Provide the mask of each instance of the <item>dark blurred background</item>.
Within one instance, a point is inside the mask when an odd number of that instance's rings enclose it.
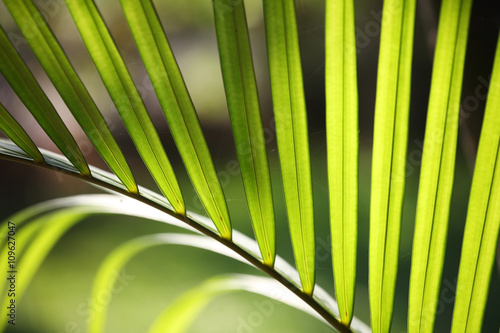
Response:
[[[163,224],[118,216],[89,218],[71,229],[54,248],[31,284],[18,312],[18,324],[11,332],[84,332],[87,318],[77,310],[87,304],[93,277],[100,263],[111,250],[128,239],[149,233],[178,231]],[[163,0],[155,2],[201,121],[229,206],[234,228],[253,236],[239,172],[232,167],[236,157],[222,83],[213,21],[212,2],[208,0]],[[469,192],[487,90],[500,23],[499,1],[474,0],[464,75],[457,160],[447,248],[435,329],[439,333],[449,331]],[[144,332],[164,307],[184,291],[215,275],[227,272],[261,273],[248,267],[217,255],[194,249],[165,246],[149,250],[134,258],[124,269],[133,279],[124,291],[113,296],[107,328],[108,332]],[[315,207],[318,283],[333,294],[330,248],[325,136],[324,57],[324,0],[296,0],[307,106]],[[407,185],[403,218],[393,332],[405,332],[411,253],[419,172],[440,2],[433,0],[419,0],[417,5],[407,166]],[[367,286],[370,174],[377,64],[382,5],[382,1],[355,1],[357,42],[360,124],[360,185],[357,291],[354,315],[369,324],[368,290]],[[242,292],[219,297],[204,310],[188,332],[329,332],[328,328],[314,319],[284,305],[276,305],[271,314],[261,313],[257,304],[264,298]],[[102,83],[62,0],[36,0],[78,72],[105,116],[115,136],[126,155],[139,184],[156,191],[156,186],[141,161]],[[117,0],[98,0],[97,4],[111,30],[162,139],[180,181],[188,210],[204,213],[189,181]],[[246,0],[246,5],[273,182],[278,240],[278,253],[292,264],[293,259],[284,207],[267,66],[261,0]],[[2,197],[0,204],[2,219],[32,204],[63,196],[86,193],[101,193],[98,189],[70,177],[6,161],[0,161]],[[0,22],[75,136],[90,164],[107,169],[57,94],[1,2]],[[42,148],[57,150],[0,75],[0,100]],[[500,272],[497,261],[494,267],[483,332],[497,332],[500,326],[498,311],[500,307]],[[252,315],[263,319],[259,322],[251,321]],[[241,328],[248,321],[256,324]]]

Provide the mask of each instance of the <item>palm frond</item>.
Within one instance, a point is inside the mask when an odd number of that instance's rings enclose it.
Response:
[[[139,187],[132,172],[131,161],[120,148],[104,117],[44,17],[40,4],[30,0],[3,0],[51,82],[111,172],[89,166],[85,155],[39,82],[38,76],[0,26],[0,73],[63,155],[39,148],[29,128],[21,126],[18,111],[0,104],[0,129],[12,140],[0,139],[0,158],[69,175],[91,184],[114,195],[89,195],[65,198],[35,205],[4,220],[4,225],[15,219],[19,244],[16,264],[23,273],[23,284],[17,291],[20,300],[51,249],[72,226],[95,214],[122,215],[162,222],[184,229],[187,233],[156,233],[134,238],[118,247],[105,259],[95,277],[92,298],[115,283],[116,275],[134,255],[157,245],[186,246],[217,253],[247,263],[270,277],[228,275],[212,278],[182,295],[158,316],[150,331],[184,331],[208,302],[221,293],[245,290],[283,301],[269,290],[279,289],[286,303],[310,314],[339,332],[371,332],[370,328],[358,319],[354,303],[359,276],[358,235],[358,192],[360,149],[358,127],[358,97],[357,31],[353,0],[333,0],[326,3],[325,32],[326,144],[333,276],[336,300],[317,283],[315,227],[308,125],[297,20],[298,4],[293,0],[263,0],[263,10],[268,62],[281,177],[295,268],[276,253],[280,239],[276,227],[271,173],[265,139],[245,5],[243,1],[212,0],[213,14],[224,87],[245,196],[255,240],[234,229],[224,193],[193,102],[152,0],[120,0],[122,10],[194,189],[201,201],[209,218],[187,211],[183,194],[191,189],[182,190],[156,128],[104,19],[93,0],[66,1],[69,12],[134,145],[162,194]],[[407,325],[410,332],[429,332],[434,329],[446,246],[457,149],[460,101],[472,0],[442,0],[429,101],[413,243]],[[416,0],[384,1],[377,79],[371,185],[369,259],[369,298],[372,329],[376,332],[390,332],[395,306],[404,193],[409,120]],[[471,192],[464,235],[452,327],[453,332],[474,332],[482,329],[500,224],[498,158],[500,142],[499,97],[500,54],[497,50]],[[105,332],[110,301],[109,297],[100,310],[89,316],[91,332]],[[1,238],[0,256],[9,256],[8,239]],[[10,301],[3,291],[0,301],[5,310]],[[8,280],[0,282],[0,290],[7,291]],[[6,330],[6,320],[0,322],[0,331]]]
[[[232,0],[222,1],[214,0],[214,12],[221,66],[224,79],[229,112],[242,177],[255,235],[259,245],[264,262],[270,266],[274,264],[275,250],[275,231],[273,202],[270,176],[258,95],[255,77],[245,12],[244,2],[233,4]]]
[[[314,289],[315,277],[315,253],[314,220],[307,122],[299,46],[294,4],[294,0],[264,0],[264,12],[271,83],[277,138],[286,204],[293,249],[297,267],[301,277],[302,287],[305,293],[311,295]]]
[[[412,257],[410,284],[408,328],[410,332],[428,332],[433,330],[443,266],[454,172],[459,119],[460,101],[468,28],[472,4],[471,0],[455,1],[444,0],[442,4],[439,24],[429,102],[418,197]]]
[[[328,173],[330,194],[330,210],[333,268],[336,295],[339,305],[342,322],[349,326],[353,313],[356,277],[358,205],[358,157],[359,153],[358,124],[358,102],[356,60],[356,50],[354,28],[354,9],[352,0],[327,1],[326,14],[326,57],[325,61],[326,91],[326,106]]]
[[[384,5],[377,82],[377,91],[375,111],[371,186],[370,225],[369,287],[372,328],[374,332],[387,332],[391,328],[399,255],[400,235],[405,185],[406,157],[410,100],[410,91],[415,9],[415,1],[386,1]]]
[[[500,39],[497,47],[486,108],[483,123],[470,197],[457,284],[457,293],[453,317],[452,332],[477,332],[481,331],[487,297],[495,256],[500,228],[500,211],[498,203],[500,199],[500,119],[499,115],[500,105]]]

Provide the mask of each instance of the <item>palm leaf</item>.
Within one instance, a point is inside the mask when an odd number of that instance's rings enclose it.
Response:
[[[348,326],[352,320],[356,277],[356,259],[357,237],[358,192],[358,106],[354,22],[354,10],[352,1],[337,0],[327,2],[326,13],[326,57],[325,61],[326,91],[326,107],[328,172],[330,195],[330,211],[333,269],[336,296],[339,303],[341,319]]]
[[[377,81],[377,91],[375,112],[371,187],[369,281],[371,320],[374,332],[388,332],[391,328],[399,255],[400,234],[405,186],[406,153],[407,145],[411,74],[415,12],[415,1],[386,1],[384,5],[381,42]],[[400,10],[393,9],[402,6]]]
[[[481,332],[483,317],[492,272],[500,227],[500,211],[498,203],[500,199],[500,119],[499,115],[500,105],[500,39],[497,47],[486,108],[485,112],[469,202],[468,212],[465,229],[460,266],[457,285],[457,292],[452,325],[452,332]]]
[[[305,102],[294,4],[294,0],[264,0],[264,12],[272,93],[278,145],[285,197],[293,249],[297,267],[301,277],[302,287],[305,293],[310,295],[313,291],[315,278],[315,250],[313,208],[311,177]]]
[[[12,141],[0,139],[0,158],[73,176],[114,194],[71,197],[39,204],[6,219],[16,221],[16,240],[21,242],[16,263],[23,272],[24,284],[18,289],[20,299],[48,253],[66,231],[85,217],[101,214],[121,214],[168,223],[198,234],[155,234],[131,239],[109,254],[96,275],[93,294],[114,284],[113,273],[121,270],[131,257],[148,247],[165,244],[191,246],[240,260],[266,273],[270,278],[229,275],[214,278],[185,293],[159,316],[153,330],[185,330],[200,311],[212,298],[222,292],[245,290],[263,294],[280,287],[301,310],[310,313],[340,332],[371,331],[353,315],[357,255],[358,191],[358,106],[355,28],[353,1],[339,0],[326,2],[326,68],[327,148],[333,265],[336,301],[316,283],[315,243],[309,145],[295,2],[291,0],[264,0],[264,20],[281,174],[296,269],[277,254],[271,182],[246,17],[243,1],[213,0],[217,40],[228,108],[242,177],[256,241],[232,229],[228,206],[189,93],[151,0],[121,0],[125,16],[191,181],[210,218],[187,212],[177,180],[155,128],[106,25],[93,0],[65,1],[104,83],[142,159],[164,196],[137,185],[125,157],[87,90],[44,19],[45,2],[35,5],[29,0],[4,0],[22,33],[59,94],[113,173],[89,167],[75,140],[6,33],[0,28],[0,72],[64,156],[39,149],[27,130],[0,104],[0,128]],[[413,245],[408,314],[408,330],[426,332],[434,328],[446,240],[457,140],[458,118],[471,0],[443,0],[429,103]],[[377,85],[372,168],[369,261],[369,294],[373,331],[390,332],[395,300],[406,157],[415,0],[385,2]],[[499,228],[498,158],[500,139],[500,123],[494,110],[499,109],[498,57],[497,53],[469,204],[453,321],[453,331],[481,331]],[[109,298],[104,309],[90,317],[93,332],[104,331]],[[6,279],[1,283],[0,305],[7,307]],[[7,239],[2,238],[0,255],[8,256]]]
[[[231,0],[225,1],[214,1],[214,13],[222,71],[224,79],[230,118],[244,186],[255,235],[260,247],[264,262],[271,267],[274,263],[275,251],[275,231],[273,202],[267,154],[264,138],[264,132],[260,112],[259,101],[252,59],[244,6],[243,2],[233,4]]]
[[[442,3],[430,95],[419,188],[412,257],[410,284],[408,328],[410,332],[428,332],[433,330],[442,272],[454,171],[458,127],[461,90],[468,29],[472,1],[468,0],[460,1],[446,0]]]

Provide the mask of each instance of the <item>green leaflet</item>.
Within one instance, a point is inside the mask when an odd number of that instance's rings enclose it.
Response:
[[[297,268],[299,272],[304,293],[311,295],[314,289],[315,277],[315,247],[313,206],[307,122],[298,37],[294,5],[294,0],[264,0],[264,12],[271,85],[277,137],[285,198],[286,203],[293,249]]]
[[[170,234],[155,234],[138,237],[130,240],[122,244],[107,256],[101,265],[95,277],[92,289],[91,300],[95,300],[99,303],[99,307],[91,307],[95,310],[90,314],[89,329],[89,333],[96,333],[105,332],[107,312],[111,300],[109,297],[104,301],[98,297],[105,290],[112,290],[119,274],[128,261],[137,254],[154,246],[163,245],[182,245],[195,247],[223,254],[241,261],[240,257],[235,257],[233,253],[221,245],[206,237],[198,235],[182,234],[168,233]]]
[[[406,155],[407,146],[413,43],[415,12],[415,0],[398,1],[392,0],[384,2],[377,84],[372,165],[370,219],[369,281],[371,320],[373,332],[389,332],[391,328],[399,255],[401,219],[405,187]]]
[[[114,173],[118,176],[130,192],[137,193],[138,189],[133,176],[121,150],[114,139],[102,115],[70,63],[64,52],[44,20],[39,17],[39,12],[33,4],[29,1],[6,0],[18,22],[25,20],[36,20],[37,24],[30,26],[20,25],[21,29],[35,54],[64,101],[95,147]],[[24,15],[30,15],[29,19]]]
[[[19,247],[20,268],[27,273],[21,293],[58,237],[82,216],[99,212],[141,215],[191,228],[210,236],[186,235],[157,235],[135,241],[116,263],[104,263],[107,278],[102,286],[109,287],[115,271],[109,269],[124,264],[131,253],[155,244],[179,244],[199,247],[246,260],[286,286],[339,331],[358,330],[352,311],[356,275],[357,163],[358,157],[356,67],[354,14],[351,1],[326,1],[326,72],[328,157],[333,267],[339,312],[324,290],[314,284],[314,238],[307,129],[293,0],[264,0],[271,76],[279,147],[291,234],[298,272],[275,255],[274,219],[267,163],[244,8],[241,0],[213,0],[218,43],[232,125],[257,243],[232,230],[225,201],[191,101],[151,0],[121,0],[135,38],[164,110],[189,173],[212,220],[185,213],[180,191],[165,157],[154,156],[155,152],[165,155],[142,103],[122,61],[92,0],[67,0],[91,50],[122,117],[126,118],[143,158],[151,163],[148,167],[162,189],[175,208],[162,197],[137,186],[124,158],[112,155],[121,153],[99,112],[42,17],[44,3],[38,11],[30,0],[5,0],[33,44],[32,48],[68,106],[95,145],[110,141],[98,149],[117,176],[87,166],[82,156],[50,154],[37,148],[26,133],[0,104],[0,125],[19,146],[0,138],[0,158],[67,173],[128,198],[81,197],[76,203],[50,207],[56,213],[39,217],[45,213],[37,208],[14,217],[20,231],[17,240],[27,248]],[[377,85],[371,192],[369,280],[371,317],[374,332],[389,332],[392,319],[403,193],[415,0],[385,0]],[[443,262],[455,159],[459,103],[471,0],[443,0],[427,125],[414,240],[408,326],[410,331],[429,332],[433,330]],[[452,331],[477,332],[481,330],[500,222],[500,186],[498,160],[500,140],[500,83],[497,54],[469,205]],[[0,30],[0,70],[10,76],[11,84],[25,102],[41,110],[39,122],[60,137],[64,149],[69,135],[49,101],[4,34]],[[212,280],[190,291],[165,312],[166,330],[181,330],[188,326],[202,306],[219,293],[239,288],[240,277],[231,276]],[[6,239],[0,239],[0,254],[6,256]],[[1,291],[0,304],[5,307],[5,279]],[[33,221],[24,225],[22,215]],[[105,133],[93,133],[103,125]],[[267,283],[261,279],[259,287]]]
[[[14,119],[0,102],[0,129],[17,145],[38,163],[44,163],[44,159],[37,147],[28,135],[15,119]]]
[[[52,248],[64,233],[73,225],[88,215],[85,209],[72,208],[47,215],[37,218],[24,227],[30,234],[33,225],[40,224],[38,227],[33,227],[39,229],[27,246],[23,250],[23,254],[21,258],[18,262],[18,271],[22,272],[23,282],[19,287],[17,296],[21,298],[34,275]],[[19,242],[24,240],[19,236]]]
[[[197,115],[170,47],[158,17],[150,0],[122,0],[121,2],[135,41],[154,87],[167,120],[174,139],[192,182],[208,214],[214,222],[223,238],[231,240],[231,224],[225,198],[212,161]]]
[[[201,284],[185,292],[168,307],[163,312],[157,319],[149,331],[149,333],[154,333],[171,332],[182,333],[186,331],[199,313],[208,303],[216,297],[224,293],[239,291],[245,291],[250,292],[268,297],[271,300],[265,300],[260,304],[270,309],[274,309],[274,302],[280,302],[289,305],[309,314],[321,320],[322,318],[306,307],[294,295],[289,293],[277,294],[276,290],[282,287],[275,280],[265,277],[242,274],[229,274],[214,277],[207,280]]]
[[[428,111],[417,204],[417,208],[411,266],[408,323],[409,333],[418,332],[429,332],[433,329],[441,279],[447,232],[450,203],[453,182],[462,80],[469,22],[472,0],[444,0],[441,8]]]
[[[92,312],[90,312],[88,333],[93,333],[106,332],[105,327],[109,304],[111,296],[103,300],[98,297],[105,291],[113,290],[113,287],[122,269],[131,257],[141,251],[149,248],[153,246],[163,244],[160,239],[149,237],[140,237],[122,244],[106,257],[95,276],[90,299]],[[98,303],[98,306],[93,306],[93,302]]]
[[[11,220],[16,222],[14,239],[16,248],[15,247],[16,263],[18,265],[8,269],[19,272],[19,262],[22,261],[27,248],[26,244],[30,244],[39,231],[44,226],[43,221],[38,221],[27,226],[22,229],[22,232],[19,232],[19,225],[17,224],[17,220]],[[22,285],[19,285],[16,291],[16,299],[20,300],[24,293],[39,265],[39,264],[32,262],[32,267],[28,267],[28,275],[23,275],[23,281]],[[10,304],[10,299],[8,296],[9,292],[8,291],[10,282],[6,279],[2,279],[0,282],[0,289],[1,293],[0,298],[0,304],[5,309]],[[5,258],[9,258],[9,247],[12,243],[8,243],[9,240],[6,236],[0,254]],[[8,322],[4,321],[0,323],[0,332],[4,332]],[[3,230],[8,230],[9,223],[6,221],[0,225]]]
[[[358,105],[356,62],[356,47],[354,25],[354,9],[352,0],[338,0],[326,2],[326,53],[325,58],[326,117],[328,173],[330,200],[330,216],[333,270],[336,296],[339,306],[341,321],[347,325],[352,321],[356,278],[356,261],[358,205]]]
[[[239,290],[232,286],[233,280],[228,277],[218,276],[207,280],[200,285],[193,288],[184,293],[179,297],[160,314],[151,327],[148,333],[154,333],[171,332],[182,333],[186,331],[194,321],[203,308],[213,299],[217,296],[232,291]]]
[[[257,88],[254,71],[244,5],[243,1],[236,3],[231,0],[214,0],[214,12],[218,44],[230,118],[242,177],[254,231],[264,262],[271,267],[274,263],[275,253],[275,223],[271,183],[266,149]]]
[[[155,128],[149,116],[119,52],[104,22],[92,0],[79,1],[67,0],[66,2],[84,42],[119,113],[139,153],[162,192],[171,203],[177,213],[185,215],[185,208],[183,198],[175,175]]]
[[[481,332],[484,314],[495,256],[500,225],[500,153],[500,38],[497,47],[481,134],[469,202],[457,285],[452,327],[452,333],[465,332]]]
[[[7,37],[3,29],[0,26],[0,71],[9,83],[21,100],[32,114],[43,129],[61,151],[84,176],[90,176],[90,171],[85,159],[75,140],[47,97]],[[15,5],[6,0],[6,3],[14,18],[19,21],[18,24],[21,29],[31,29],[31,27],[36,25],[20,2],[16,2]],[[30,36],[36,36],[36,32],[32,31]]]
[[[64,232],[81,219],[87,214],[85,210],[71,209],[67,211],[63,211],[35,218],[30,224],[21,229],[16,231],[16,253],[17,257],[15,270],[22,276],[22,283],[18,283],[16,289],[16,300],[20,300],[24,294],[33,277],[45,258]],[[7,293],[2,293],[2,308],[7,308],[11,298],[7,297]],[[7,321],[0,322],[0,331],[4,330]],[[2,279],[2,289],[8,282],[8,280]],[[4,223],[3,225],[6,230],[7,228]]]

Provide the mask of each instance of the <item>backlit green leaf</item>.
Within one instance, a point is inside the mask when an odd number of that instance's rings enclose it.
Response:
[[[401,220],[405,187],[406,155],[408,135],[411,78],[415,8],[415,0],[395,1],[391,0],[384,2],[377,82],[372,166],[370,218],[369,281],[371,319],[373,332],[389,332],[391,328],[399,255]]]
[[[336,297],[339,304],[339,310],[342,322],[349,325],[352,320],[356,277],[356,262],[358,210],[358,95],[356,65],[356,47],[354,25],[354,9],[352,0],[334,0],[326,2],[326,56],[325,63],[327,147],[331,232],[333,271]]]
[[[244,6],[243,0],[236,3],[231,0],[213,0],[214,12],[219,52],[229,112],[242,177],[255,235],[264,261],[267,265],[272,266],[274,262],[275,252],[275,230],[273,202],[268,162],[256,83]]]
[[[35,274],[52,248],[60,238],[68,229],[87,215],[87,210],[80,208],[72,208],[46,215],[38,216],[32,219],[29,223],[19,230],[20,225],[19,222],[26,222],[15,219],[9,220],[16,225],[16,232],[13,238],[15,246],[16,267],[10,267],[18,276],[22,276],[22,283],[17,283],[15,290],[15,299],[19,302],[22,298]],[[7,296],[7,291],[0,296],[2,307],[7,308],[12,298]],[[2,279],[1,283],[2,289],[8,284],[8,280]],[[3,330],[7,321],[0,322],[0,331],[4,331]],[[2,224],[6,230],[7,228],[6,224]],[[3,253],[7,258],[7,253]],[[7,245],[3,248],[7,249]]]
[[[488,294],[500,227],[500,87],[500,38],[497,47],[481,134],[468,208],[459,273],[458,277],[452,327],[452,333],[465,332],[482,332],[482,327],[485,307],[487,302]]]
[[[264,0],[264,10],[269,64],[276,131],[285,198],[289,222],[292,244],[297,268],[299,272],[304,293],[311,295],[314,289],[315,273],[315,250],[313,205],[307,121],[299,46],[294,4],[294,0]]]
[[[472,0],[444,0],[441,7],[428,110],[417,204],[411,268],[408,319],[408,332],[429,332],[433,330],[441,280],[447,233],[450,204],[454,174],[462,81],[469,22],[472,4]]]
[[[17,220],[13,219],[11,221],[15,221],[15,229],[16,234],[14,236],[16,263],[12,270],[14,271],[18,271],[19,263],[23,258],[25,251],[44,225],[39,219],[36,223],[30,224],[22,229],[22,232],[19,232]],[[0,305],[6,309],[10,302],[11,297],[8,297],[9,292],[8,291],[10,283],[9,279],[2,279],[0,282]],[[33,277],[32,273],[36,271],[39,265],[35,267],[28,267],[28,274],[23,276],[23,284],[18,286],[17,291],[16,300],[19,301],[27,288]],[[5,242],[3,242],[0,254],[5,258],[9,258],[9,249],[8,245],[12,244],[12,240],[5,237]],[[13,227],[6,221],[1,224],[2,230],[11,230],[7,227]],[[7,321],[0,321],[0,332],[3,332],[8,323]],[[11,241],[11,243],[9,244],[8,241]]]

